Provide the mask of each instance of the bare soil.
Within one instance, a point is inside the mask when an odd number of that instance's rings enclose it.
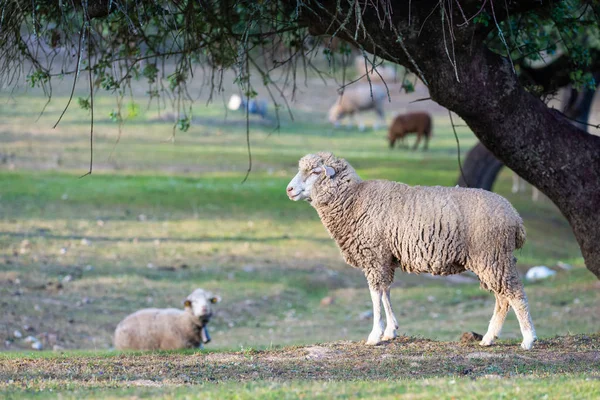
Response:
[[[161,352],[155,353],[125,353],[110,355],[56,354],[44,357],[6,357],[0,364],[0,385],[25,386],[34,382],[51,382],[59,386],[67,383],[86,386],[92,382],[96,385],[124,386],[139,385],[145,386],[227,381],[274,380],[344,380],[361,379],[378,380],[448,376],[491,377],[508,377],[522,374],[544,376],[556,374],[588,374],[593,379],[600,378],[600,334],[561,336],[536,342],[534,350],[523,351],[516,342],[501,342],[485,349],[475,343],[441,342],[411,337],[402,337],[375,347],[366,346],[364,342],[345,341],[261,351],[249,350],[228,353],[198,351],[190,354]]]

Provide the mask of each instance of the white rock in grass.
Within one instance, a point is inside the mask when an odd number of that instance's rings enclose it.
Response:
[[[13,333],[13,335],[14,337],[19,339],[22,338],[22,334],[19,330],[15,330]]]
[[[547,267],[548,266],[537,266],[530,268],[527,272],[525,276],[528,281],[536,281],[546,279],[556,274],[556,272]]]
[[[80,245],[88,246],[90,245],[90,241],[88,239],[84,238],[82,238],[80,243],[82,244]]]
[[[43,348],[43,346],[41,342],[37,341],[32,343],[31,347],[36,350],[42,350]]]
[[[29,343],[34,343],[39,341],[38,339],[33,336],[27,336],[24,340],[24,342]]]

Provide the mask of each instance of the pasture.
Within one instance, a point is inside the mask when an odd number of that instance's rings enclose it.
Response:
[[[34,92],[0,99],[0,328],[0,392],[4,398],[44,397],[77,398],[85,397],[242,398],[376,398],[592,398],[600,396],[600,283],[586,269],[568,223],[548,199],[532,202],[529,194],[511,194],[511,171],[502,171],[494,190],[508,198],[524,218],[528,236],[527,245],[516,253],[520,272],[538,264],[556,269],[554,278],[525,285],[539,340],[531,352],[521,351],[519,326],[511,310],[497,345],[487,348],[458,342],[463,332],[485,333],[494,305],[494,296],[480,289],[476,278],[468,274],[444,278],[397,273],[391,297],[403,336],[375,348],[363,346],[371,327],[369,291],[362,273],[346,265],[310,204],[288,201],[284,188],[296,172],[298,158],[310,152],[328,150],[349,160],[363,179],[389,179],[415,185],[455,185],[457,178],[457,147],[447,113],[435,110],[433,135],[428,152],[386,148],[385,130],[332,129],[326,122],[326,95],[312,103],[307,95],[294,106],[294,121],[282,112],[280,130],[275,123],[251,116],[252,170],[246,182],[242,183],[248,164],[244,114],[225,112],[221,104],[195,104],[191,129],[172,136],[172,123],[154,108],[132,107],[121,134],[109,115],[114,109],[113,97],[96,97],[93,175],[80,178],[87,170],[89,159],[89,113],[73,105],[57,128],[52,129],[68,97],[56,95],[38,120],[46,98]],[[186,295],[199,286],[223,296],[209,325],[212,341],[203,350],[149,353],[120,353],[111,349],[111,336],[117,323],[127,314],[144,307],[180,307]],[[462,125],[457,129],[463,158],[476,138]],[[44,346],[42,351],[32,350],[25,338],[33,335]],[[556,267],[559,261],[573,266],[568,270]],[[389,106],[388,123],[395,111]]]

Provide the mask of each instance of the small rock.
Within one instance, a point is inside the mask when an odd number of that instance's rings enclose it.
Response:
[[[571,270],[573,268],[570,264],[564,263],[560,261],[558,261],[557,264],[558,267],[564,270]]]
[[[536,281],[546,279],[556,274],[556,272],[547,267],[548,266],[536,266],[529,269],[526,274],[526,280],[531,281]]]
[[[13,336],[18,339],[22,338],[23,335],[22,334],[19,330],[16,330],[13,332]]]
[[[147,268],[152,269],[155,267],[153,263],[148,263],[147,266]]]
[[[62,194],[61,199],[63,200],[67,200],[69,197],[67,193],[63,193],[65,194]]]
[[[62,281],[63,283],[67,283],[71,281],[72,281],[73,277],[70,274],[63,277]]]
[[[84,304],[88,304],[92,302],[92,301],[89,297],[85,297],[82,299],[82,303]]]
[[[482,335],[475,332],[467,332],[463,333],[460,339],[460,343],[467,344],[473,342],[479,342],[483,339]]]
[[[331,296],[327,296],[323,298],[322,298],[320,302],[321,306],[329,306],[333,304],[334,302],[334,298]]]
[[[86,265],[84,268],[85,271],[91,271],[95,268],[91,265]]]
[[[31,326],[27,325],[23,325],[23,329],[28,332],[33,332],[35,329]]]
[[[11,346],[12,342],[9,340],[5,340],[5,347],[8,348]]]
[[[368,311],[363,312],[359,315],[359,319],[364,320],[370,319],[373,318],[373,314],[372,310],[368,310]]]
[[[104,222],[103,220],[99,219],[97,221],[97,226],[102,227],[103,227],[105,223]]]
[[[34,306],[34,310],[37,311],[41,311],[41,307],[37,304],[35,305]]]
[[[43,346],[41,342],[37,341],[32,343],[31,348],[35,349],[36,350],[42,350],[43,348]]]
[[[153,243],[154,243],[155,246],[159,246],[160,245],[160,241],[159,239],[155,239]]]
[[[55,346],[54,344],[52,348],[53,350],[54,351],[61,351],[65,350],[65,348],[59,345],[55,344]]]
[[[81,239],[80,243],[82,244],[80,245],[88,246],[90,245],[90,241],[88,239],[84,238],[82,239]]]
[[[147,219],[146,215],[144,214],[139,214],[138,216],[138,220],[141,221],[146,221]]]
[[[428,301],[431,302],[435,302],[436,300],[437,299],[433,296],[429,295],[427,298]]]
[[[27,336],[24,340],[24,342],[29,343],[39,342],[39,340],[33,336]]]
[[[246,265],[242,267],[242,270],[245,272],[250,273],[254,272],[255,268],[251,265]]]
[[[59,252],[63,255],[67,253],[67,249],[68,248],[64,247],[62,248],[61,248]]]
[[[581,302],[579,298],[575,298],[573,301],[574,304],[579,304]]]

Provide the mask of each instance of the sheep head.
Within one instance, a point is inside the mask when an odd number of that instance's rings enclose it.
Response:
[[[302,200],[306,200],[315,206],[328,204],[332,199],[336,198],[346,190],[349,184],[355,183],[360,181],[360,179],[352,167],[343,159],[336,158],[332,153],[324,152],[320,152],[316,154],[309,154],[301,158],[299,162],[299,170],[295,177],[291,180],[287,187],[287,193],[289,198],[294,201]]]
[[[340,118],[344,117],[344,112],[342,111],[341,102],[341,97],[338,97],[335,104],[330,108],[328,114],[328,118],[329,122],[336,125],[336,127],[339,123]]]
[[[212,294],[213,293],[200,289],[195,289],[184,301],[184,307],[187,312],[189,312],[200,321],[200,329],[201,339],[203,343],[207,343],[211,341],[211,339],[206,326],[212,316],[212,309],[211,305],[219,302],[221,298]]]

